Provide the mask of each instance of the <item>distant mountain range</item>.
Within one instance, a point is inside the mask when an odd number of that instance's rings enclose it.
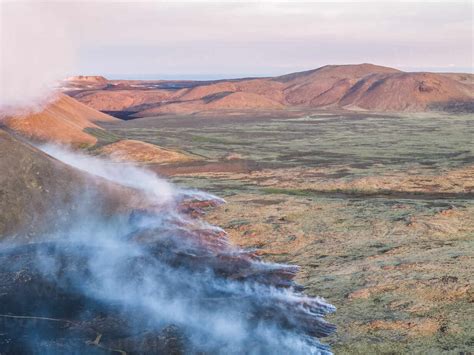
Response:
[[[63,90],[69,95],[89,106],[101,111],[128,118],[154,116],[166,114],[208,114],[241,111],[265,111],[284,110],[290,108],[363,110],[381,112],[408,112],[441,111],[474,112],[474,74],[460,73],[404,72],[397,69],[369,64],[356,65],[329,65],[317,69],[274,77],[262,78],[250,78],[208,81],[164,80],[110,80],[97,76],[81,76],[68,78],[63,84]]]

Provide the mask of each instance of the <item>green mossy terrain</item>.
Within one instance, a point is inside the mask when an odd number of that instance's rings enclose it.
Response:
[[[189,117],[145,119],[127,121],[116,124],[104,124],[108,131],[123,138],[140,140],[172,149],[179,149],[216,160],[220,159],[230,152],[240,154],[243,158],[266,165],[287,167],[296,166],[316,167],[321,166],[342,166],[340,173],[348,177],[394,170],[417,168],[432,170],[457,167],[474,162],[474,148],[472,142],[474,131],[474,122],[471,115],[450,116],[446,115],[424,114],[409,116],[390,116],[351,114],[344,116],[334,114],[314,115],[297,119],[291,118],[212,118]]]
[[[474,254],[474,177],[465,174],[462,186],[447,194],[433,182],[420,180],[417,191],[369,189],[361,190],[351,187],[320,191],[302,186],[306,177],[326,182],[337,181],[344,183],[359,178],[378,176],[395,172],[409,176],[435,176],[455,170],[468,168],[474,164],[474,117],[470,115],[419,114],[394,116],[357,113],[325,113],[312,114],[301,118],[164,117],[143,119],[104,125],[111,133],[125,138],[145,141],[172,149],[180,149],[219,164],[220,173],[210,174],[201,173],[171,174],[174,183],[206,190],[226,198],[228,204],[208,213],[208,220],[225,228],[234,242],[257,250],[268,260],[301,265],[299,280],[309,294],[322,296],[339,308],[329,319],[338,326],[338,333],[326,340],[337,354],[467,354],[474,350],[474,322],[472,314]],[[242,165],[237,167],[224,159],[230,153],[242,156]],[[262,169],[270,171],[270,177],[262,177],[257,172]],[[294,168],[302,173],[291,182]]]

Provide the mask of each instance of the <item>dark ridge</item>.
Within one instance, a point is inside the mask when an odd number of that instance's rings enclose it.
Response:
[[[277,168],[278,164],[248,160],[235,160],[212,162],[204,162],[200,161],[185,163],[161,165],[156,165],[152,166],[152,169],[162,176],[171,176],[179,174],[200,173],[215,172],[213,173],[223,172],[244,173],[248,173],[264,169]]]
[[[231,91],[222,91],[224,92],[220,92],[212,94],[202,97],[201,101],[202,100],[207,104],[211,102],[225,97],[235,92]]]
[[[132,116],[135,114],[139,112],[140,111],[100,111],[102,112],[125,121],[135,119],[136,117]]]
[[[353,85],[344,95],[339,101],[342,102],[348,97],[354,93],[359,89],[365,84],[367,80],[366,78],[362,78]]]
[[[386,78],[381,78],[383,79],[380,79],[376,81],[370,85],[367,91],[371,91],[375,89],[381,85],[385,82]]]
[[[266,188],[262,190],[269,194],[283,194],[299,196],[310,196],[330,198],[341,199],[392,199],[397,200],[401,199],[412,200],[474,200],[474,193],[454,193],[432,192],[411,192],[391,190],[369,191],[365,192],[363,191],[337,190],[331,191],[308,189],[295,189],[273,188]]]
[[[474,113],[474,100],[472,101],[453,101],[440,103],[432,104],[428,107],[430,110],[447,112],[452,113]]]

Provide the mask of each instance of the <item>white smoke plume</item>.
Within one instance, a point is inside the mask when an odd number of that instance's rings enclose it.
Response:
[[[239,354],[329,354],[330,350],[319,342],[317,337],[330,334],[335,329],[321,318],[335,309],[322,299],[307,297],[289,285],[279,286],[287,280],[274,272],[295,273],[296,267],[261,262],[228,243],[222,230],[180,212],[175,207],[184,199],[196,199],[200,201],[214,197],[204,193],[176,189],[150,172],[133,166],[118,164],[72,152],[56,146],[45,146],[43,150],[65,163],[100,177],[145,193],[153,203],[167,207],[152,213],[141,211],[105,218],[90,209],[91,199],[100,203],[100,192],[79,195],[73,203],[77,206],[77,215],[55,230],[51,242],[32,244],[20,249],[20,253],[2,248],[0,255],[0,275],[19,275],[28,282],[47,284],[28,292],[24,291],[15,299],[0,299],[0,314],[20,312],[24,315],[40,315],[47,319],[71,319],[71,308],[79,320],[74,326],[76,333],[89,328],[106,335],[94,345],[106,349],[127,349],[132,352],[147,353],[145,348],[130,347],[130,338],[159,330],[171,324],[178,327],[185,339],[182,345],[185,353]],[[31,353],[58,354],[66,350],[54,347],[56,336],[36,325],[26,336]],[[114,317],[113,326],[97,325],[98,320],[89,316],[97,309]],[[118,323],[123,335],[114,340],[108,333],[113,332]],[[72,350],[76,351],[83,343],[72,345]],[[25,273],[25,264],[33,275]],[[90,344],[83,351],[91,351]]]
[[[58,4],[57,2],[29,1],[0,1],[0,110],[3,114],[15,112],[21,110],[38,111],[53,98],[57,82],[74,73],[75,63],[75,44],[70,32],[68,22],[70,17],[61,12],[52,11]]]
[[[93,175],[98,176],[122,185],[140,190],[146,193],[153,200],[162,204],[171,202],[175,193],[173,186],[166,181],[157,177],[154,173],[130,164],[116,163],[106,159],[79,154],[70,150],[54,145],[45,145],[40,148],[48,154],[65,163]]]

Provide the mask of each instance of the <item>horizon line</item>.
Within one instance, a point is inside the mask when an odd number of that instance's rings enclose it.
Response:
[[[141,74],[123,73],[118,74],[112,73],[106,73],[100,74],[96,73],[80,74],[72,75],[75,76],[102,76],[110,80],[190,80],[203,81],[228,80],[272,77],[290,74],[300,72],[315,70],[333,64],[330,64],[310,69],[295,69],[291,71],[278,71],[262,73],[252,73],[248,72],[234,73],[197,73],[193,72],[181,73],[139,73]],[[354,65],[369,64],[388,67],[408,72],[421,72],[448,73],[474,74],[474,67],[454,67],[450,66],[440,67],[420,67],[400,66],[396,67],[366,63],[358,64],[334,64],[335,66],[340,65]]]
[[[101,74],[96,73],[78,74],[72,76],[77,76],[81,75],[86,76],[102,76],[111,80],[195,80],[200,81],[227,80],[258,78],[266,78],[312,70],[319,68],[297,70],[286,72],[251,73],[247,72],[239,73],[230,73],[226,74],[222,73],[158,73],[126,74],[124,73],[120,74],[105,73]],[[401,67],[390,67],[403,71],[416,73],[417,72],[446,73],[474,74],[474,67]]]

